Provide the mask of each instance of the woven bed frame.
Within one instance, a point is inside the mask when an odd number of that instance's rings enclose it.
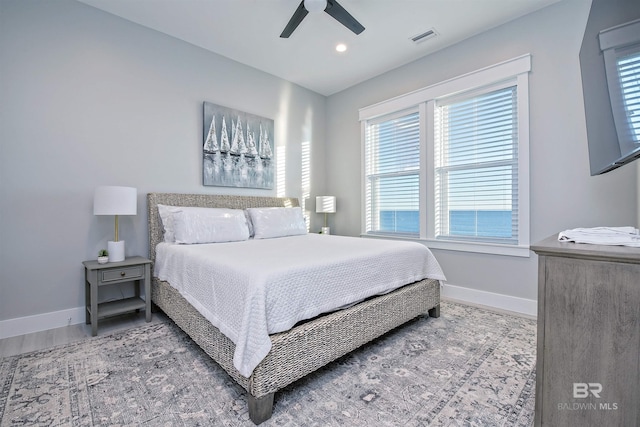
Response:
[[[388,294],[372,298],[346,309],[328,314],[298,325],[288,331],[271,335],[272,349],[254,370],[250,378],[243,377],[233,365],[234,343],[209,322],[168,283],[154,277],[152,283],[152,301],[185,332],[242,387],[248,392],[249,415],[254,424],[259,424],[271,417],[274,393],[284,387],[368,342],[420,315],[428,314],[433,317],[439,317],[440,297],[438,280],[427,279],[408,285]],[[163,240],[163,229],[157,208],[158,204],[177,206],[191,206],[244,209],[250,207],[268,207],[273,206],[288,207],[299,206],[297,198],[285,198],[165,193],[148,193],[147,199],[150,259],[155,263],[155,246]]]

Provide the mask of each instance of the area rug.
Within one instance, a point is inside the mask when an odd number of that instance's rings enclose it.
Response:
[[[527,426],[533,425],[536,327],[535,321],[451,302],[442,302],[440,318],[420,317],[276,393],[272,418],[262,426]],[[245,391],[170,321],[136,327],[111,335],[99,336],[68,345],[1,359],[0,365],[0,426],[80,426],[135,425],[162,426],[250,426]]]

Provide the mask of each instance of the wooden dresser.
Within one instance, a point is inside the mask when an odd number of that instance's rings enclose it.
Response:
[[[556,234],[530,247],[539,257],[538,286],[538,321],[535,426],[640,426],[640,248],[564,243],[558,242]]]

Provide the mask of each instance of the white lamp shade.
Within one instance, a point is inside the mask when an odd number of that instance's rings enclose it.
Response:
[[[102,186],[95,189],[94,197],[94,215],[137,215],[137,189],[132,187],[108,186]]]
[[[336,213],[336,196],[316,196],[316,213]]]

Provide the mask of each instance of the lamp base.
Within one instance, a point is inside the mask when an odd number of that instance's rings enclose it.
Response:
[[[107,246],[109,262],[115,262],[124,261],[125,257],[125,242],[122,240],[118,241],[108,241]]]
[[[332,234],[330,232],[330,227],[322,227],[321,230],[321,234],[325,234],[328,235]]]

